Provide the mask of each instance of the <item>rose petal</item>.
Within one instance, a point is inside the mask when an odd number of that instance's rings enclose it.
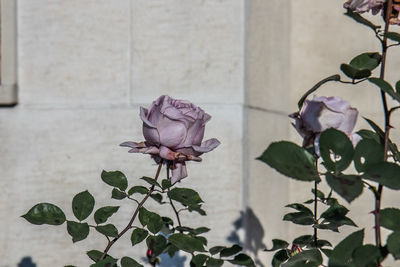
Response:
[[[329,109],[335,112],[340,112],[344,113],[350,106],[349,102],[348,102],[344,100],[339,97],[333,96],[329,97],[321,96],[320,97],[314,96],[312,101],[321,102],[323,102],[326,106]]]
[[[151,144],[159,146],[160,144],[160,133],[159,133],[157,128],[153,128],[149,127],[144,123],[143,122],[142,132],[147,142],[151,143]]]
[[[159,156],[165,159],[169,160],[173,160],[177,157],[176,156],[177,153],[164,146],[161,146],[159,150]]]
[[[119,145],[123,147],[128,147],[132,148],[127,152],[131,153],[135,153],[154,154],[159,154],[159,149],[155,146],[148,146],[143,142],[138,143],[129,141],[121,144]]]
[[[358,113],[357,109],[353,108],[349,108],[344,115],[344,119],[342,123],[338,128],[338,130],[340,130],[344,132],[349,135],[351,134],[354,128],[357,121]]]
[[[186,128],[184,123],[179,121],[173,120],[170,119],[164,116],[163,116],[158,125],[158,130],[160,137],[160,142],[161,144],[170,148],[173,149],[177,148],[179,145],[183,143],[186,137],[187,133],[187,128]]]
[[[201,146],[201,142],[204,136],[205,126],[203,125],[201,120],[198,120],[188,128],[186,137],[184,141],[179,147],[185,147],[193,145]]]
[[[157,127],[151,123],[148,119],[147,117],[148,115],[148,110],[146,108],[140,107],[140,117],[144,124],[146,124],[148,127],[155,128]]]
[[[202,142],[201,146],[192,146],[193,149],[198,152],[202,153],[206,153],[214,149],[218,146],[220,145],[220,143],[217,139],[213,138]]]
[[[187,177],[187,171],[185,163],[181,163],[177,162],[179,163],[175,163],[172,170],[171,184],[173,184],[177,182],[186,177]]]

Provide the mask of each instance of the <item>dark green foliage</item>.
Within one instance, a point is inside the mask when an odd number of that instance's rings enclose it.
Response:
[[[321,134],[319,142],[320,146],[320,153],[324,163],[323,163],[327,169],[332,171],[337,172],[344,170],[349,166],[353,158],[354,151],[353,146],[346,134],[341,131],[331,128],[326,130]]]
[[[95,219],[96,224],[100,224],[105,223],[108,219],[110,217],[119,210],[119,206],[107,206],[105,207],[100,208],[95,212],[94,217],[94,221]]]
[[[194,256],[191,261],[190,264],[191,267],[193,266],[194,267],[203,267],[205,263],[208,259],[209,257],[207,255],[203,254],[198,254]]]
[[[89,225],[86,223],[80,223],[71,221],[67,221],[67,229],[68,233],[72,236],[72,240],[74,243],[85,239],[88,236],[89,232]]]
[[[233,260],[229,260],[227,261],[233,264],[245,266],[255,267],[255,265],[252,259],[247,255],[242,253],[235,256]]]
[[[357,56],[350,61],[350,65],[355,68],[359,70],[367,69],[371,71],[378,67],[380,63],[382,58],[380,54],[376,52],[372,53],[368,52],[369,53],[364,53]]]
[[[395,100],[399,102],[400,102],[400,94],[396,92],[390,84],[384,80],[380,78],[369,78],[368,80],[372,83],[379,87],[380,89],[389,95]]]
[[[241,250],[242,252],[242,247],[238,245],[235,244],[229,248],[225,248],[221,250],[220,255],[220,257],[229,257],[234,255],[240,252]]]
[[[66,219],[64,212],[58,207],[55,205],[48,203],[39,203],[32,207],[26,214],[21,216],[24,218],[28,221],[33,224],[40,225],[44,224],[55,225],[60,225],[64,223]]]
[[[112,224],[108,224],[106,225],[98,226],[97,225],[95,229],[102,234],[111,237],[118,237],[118,231],[116,227]]]
[[[126,198],[126,196],[125,192],[123,192],[117,189],[118,188],[113,188],[112,193],[112,198],[114,199],[121,200],[125,198]]]
[[[273,258],[271,263],[272,267],[280,267],[282,263],[286,261],[289,257],[287,250],[279,250],[278,252],[274,254]]]
[[[288,261],[281,265],[283,267],[298,267],[302,266],[317,267],[321,264],[322,264],[322,256],[318,249],[313,249],[311,250],[305,250],[289,258]]]
[[[153,236],[151,235],[147,237],[146,241],[147,247],[153,251],[154,256],[157,256],[161,254],[167,247],[167,241],[165,237],[161,235],[159,235]]]
[[[121,172],[119,171],[112,171],[108,172],[103,170],[101,174],[101,178],[105,183],[109,185],[117,188],[121,190],[121,191],[125,191],[127,188],[128,184],[126,176]]]
[[[145,177],[145,176],[141,178],[139,178],[145,181],[149,184],[153,186],[158,186],[156,187],[162,188],[160,184],[154,179],[149,177]]]
[[[359,79],[361,79],[369,77],[371,75],[371,71],[368,69],[361,69],[361,70],[348,64],[342,63],[344,64],[341,64],[340,68],[345,75],[354,80]]]
[[[352,259],[353,252],[358,248],[362,246],[362,244],[364,236],[364,230],[360,230],[351,234],[348,236],[337,245],[333,250],[331,254],[329,262],[329,267],[333,263],[347,263],[351,261]]]
[[[361,178],[361,177],[354,175],[348,175],[340,174],[336,175],[328,173],[326,175],[326,180],[329,186],[337,193],[344,198],[347,202],[351,202],[361,194],[363,190],[363,184]]]
[[[218,267],[222,266],[224,262],[223,260],[210,257],[207,261],[206,263],[206,267]]]
[[[385,208],[380,211],[380,222],[381,226],[390,230],[396,231],[400,231],[400,210],[396,208]]]
[[[387,241],[387,247],[389,252],[396,260],[400,259],[400,231],[396,231],[392,233],[391,233],[388,238]]]
[[[144,266],[140,264],[135,260],[129,257],[123,257],[121,260],[121,266],[124,267],[142,267]]]
[[[86,190],[75,195],[72,201],[72,209],[75,216],[79,221],[85,220],[91,213],[93,210],[95,204],[95,200],[93,196]]]
[[[211,255],[214,255],[220,252],[225,248],[227,247],[223,246],[215,246],[211,248],[210,247],[209,251]]]
[[[312,211],[303,205],[298,203],[293,203],[295,204],[290,204],[286,206],[294,209],[298,210],[298,212],[288,213],[284,215],[283,220],[288,221],[290,221],[296,224],[305,225],[311,225],[315,223],[315,221],[314,216]]]
[[[205,252],[204,246],[202,242],[196,238],[192,236],[180,233],[178,233],[172,235],[168,237],[168,241],[181,250],[191,253],[198,251],[199,252]]]
[[[371,166],[382,161],[384,154],[384,149],[383,145],[372,139],[362,139],[357,145],[355,149],[354,156],[353,158],[355,167],[358,172],[363,172]]]
[[[272,241],[273,245],[271,249],[265,249],[265,251],[274,251],[279,249],[283,249],[288,247],[289,243],[286,242],[286,241],[278,239],[273,239]]]
[[[142,206],[139,210],[139,220],[143,226],[147,226],[148,229],[151,233],[156,234],[161,230],[164,224],[163,220],[162,220],[161,216],[156,213],[148,211],[148,210],[143,207]]]
[[[129,195],[131,195],[135,193],[143,194],[147,194],[149,190],[147,190],[149,189],[143,186],[133,186],[133,187],[129,189],[128,194]]]
[[[400,42],[400,34],[396,32],[387,32],[386,35],[387,38],[391,40],[396,42]]]
[[[148,231],[144,229],[138,228],[137,228],[132,231],[131,238],[132,246],[133,246],[143,241],[148,235]]]
[[[388,162],[380,162],[369,167],[362,176],[365,179],[374,181],[379,183],[387,187],[395,190],[399,190],[400,188],[400,166],[394,163]]]
[[[315,158],[305,149],[293,143],[285,141],[281,141],[270,144],[268,148],[264,152],[258,159],[264,162],[282,174],[295,179],[303,181],[320,181],[315,165]]]

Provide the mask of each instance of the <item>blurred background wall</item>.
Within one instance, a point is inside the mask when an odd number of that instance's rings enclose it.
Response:
[[[154,175],[156,167],[148,156],[129,153],[117,145],[126,140],[142,141],[139,106],[147,107],[162,93],[176,98],[189,100],[202,107],[213,116],[206,129],[206,138],[217,137],[222,145],[203,157],[203,163],[188,163],[189,177],[182,181],[181,186],[195,188],[203,198],[208,217],[191,214],[183,218],[183,224],[191,226],[206,226],[213,229],[208,235],[210,246],[227,244],[231,241],[240,241],[251,251],[256,251],[257,266],[270,266],[270,254],[261,251],[274,238],[288,239],[309,232],[309,228],[295,227],[280,220],[285,212],[282,207],[290,202],[307,200],[310,196],[308,184],[287,180],[264,164],[255,160],[272,141],[286,139],[301,142],[286,115],[297,110],[296,100],[317,81],[338,71],[340,63],[347,62],[356,54],[380,49],[370,30],[354,23],[343,15],[342,1],[232,0],[18,0],[15,10],[17,25],[17,65],[18,105],[0,109],[0,166],[2,173],[0,183],[0,266],[16,266],[27,255],[40,267],[68,265],[88,266],[91,262],[84,253],[90,249],[105,249],[106,240],[92,230],[88,239],[73,245],[64,225],[57,227],[31,225],[19,217],[37,202],[51,202],[63,208],[68,218],[72,218],[71,201],[75,194],[87,189],[96,197],[96,208],[108,205],[122,205],[120,211],[109,220],[121,229],[128,221],[134,208],[132,204],[110,199],[111,189],[99,179],[101,170],[120,170],[126,174],[131,186],[139,182],[137,178]],[[340,95],[359,109],[361,115],[381,121],[378,91],[371,85],[347,86],[332,84],[321,89],[320,95]],[[128,256],[140,259],[146,254],[143,246],[131,247],[129,238],[123,238],[109,253],[115,257]],[[355,222],[361,225],[373,219],[368,213],[373,207],[368,192],[353,204]],[[400,67],[399,53],[390,55],[389,62],[392,70]],[[384,205],[399,204],[394,194],[384,194]],[[157,209],[157,204],[148,201],[148,209]],[[393,72],[387,76],[391,82],[397,78]],[[369,236],[372,240],[371,225],[367,225]],[[357,128],[366,126],[360,119]],[[177,267],[178,263],[165,263]],[[165,216],[171,212],[164,209]]]

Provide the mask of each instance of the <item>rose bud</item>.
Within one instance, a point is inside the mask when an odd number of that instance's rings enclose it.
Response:
[[[303,147],[307,147],[314,143],[316,154],[319,155],[319,147],[318,142],[320,134],[325,130],[330,128],[334,128],[343,132],[346,133],[349,138],[355,146],[361,138],[358,134],[352,132],[357,121],[358,113],[357,109],[351,107],[348,102],[338,97],[315,97],[311,100],[306,100],[303,105],[301,111],[290,115],[289,116],[295,119],[295,123],[292,124],[303,138]]]
[[[168,96],[163,95],[153,102],[149,109],[140,107],[140,117],[143,122],[143,133],[145,141],[140,143],[132,142],[125,142],[120,145],[131,148],[128,152],[151,154],[157,163],[162,159],[170,161],[172,173],[171,183],[173,184],[187,176],[185,161],[202,161],[199,156],[212,150],[217,147],[220,143],[217,139],[213,138],[202,142],[205,130],[205,125],[211,118],[210,114],[205,113],[202,109],[187,101],[174,99]]]

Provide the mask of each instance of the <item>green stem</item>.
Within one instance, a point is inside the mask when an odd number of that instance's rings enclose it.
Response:
[[[133,214],[131,219],[127,225],[119,234],[119,235],[109,242],[102,255],[100,258],[100,260],[104,259],[107,254],[107,253],[115,242],[122,236],[130,229],[132,228],[132,225],[135,219],[139,212],[139,210],[152,193],[154,191],[155,185],[152,185],[149,191],[138,205],[134,213]],[[156,182],[158,178],[162,167],[163,162],[162,159],[158,166],[154,180],[155,178]]]
[[[180,218],[179,213],[176,208],[171,198],[168,196],[170,204],[176,216],[177,220],[179,226],[182,227]],[[167,178],[170,182],[170,166],[171,165],[167,164]],[[170,190],[170,188],[168,188],[168,193]],[[181,233],[183,232],[181,231],[180,231]]]

